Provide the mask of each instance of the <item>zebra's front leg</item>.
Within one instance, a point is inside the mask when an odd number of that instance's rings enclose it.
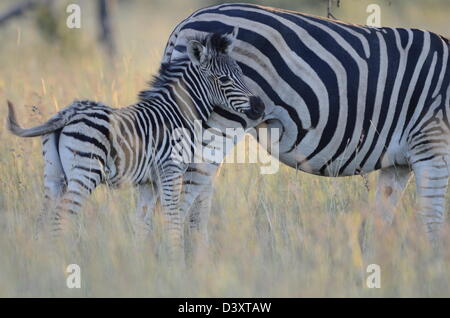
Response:
[[[448,164],[449,160],[449,156],[440,156],[426,161],[420,161],[412,165],[415,174],[416,186],[416,190],[418,201],[418,213],[421,218],[431,243],[435,248],[439,248],[441,228],[445,218],[445,196],[447,192],[448,185],[449,169]]]
[[[188,254],[193,260],[197,260],[203,257],[207,253],[209,246],[209,237],[207,228],[211,206],[213,193],[212,182],[207,185],[203,185],[199,192],[195,200],[191,205],[187,215],[188,219],[188,233],[189,237],[187,241],[189,244]]]
[[[367,256],[374,250],[374,245],[373,243],[377,241],[377,236],[379,236],[390,227],[394,219],[394,213],[400,199],[407,185],[410,178],[411,172],[409,168],[404,166],[382,168],[379,174],[376,192],[375,213],[368,215],[360,230],[360,244],[362,252]]]
[[[381,169],[379,176],[376,193],[376,208],[375,212],[379,222],[383,229],[392,224],[394,217],[394,212],[401,197],[410,179],[411,171],[409,167],[401,166]]]
[[[151,183],[145,183],[137,186],[137,192],[138,197],[137,204],[137,208],[135,216],[135,232],[136,236],[139,240],[143,239],[152,231],[153,225],[153,221],[156,204],[159,196],[157,188],[155,184]]]
[[[66,182],[64,173],[56,146],[56,134],[52,133],[42,137],[42,149],[44,160],[44,201],[43,208],[40,214],[38,215],[36,225],[35,237],[37,240],[42,233],[47,231],[46,226],[48,222],[50,211],[54,211],[58,203],[66,190]]]
[[[190,165],[184,176],[181,202],[180,203],[181,214],[187,219],[187,236],[186,243],[187,253],[191,258],[200,255],[196,252],[206,251],[208,246],[208,238],[207,225],[211,206],[213,177],[218,172],[219,164],[215,163],[196,163]]]
[[[185,261],[184,256],[184,218],[181,214],[179,203],[180,203],[180,197],[182,185],[182,174],[178,172],[173,172],[171,173],[163,173],[161,177],[161,202],[165,224],[164,229],[166,239],[168,246],[168,252],[170,261],[183,265]]]

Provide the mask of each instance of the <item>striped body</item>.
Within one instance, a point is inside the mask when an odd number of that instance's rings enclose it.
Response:
[[[48,122],[36,127],[24,129],[18,125],[12,104],[9,104],[8,126],[11,132],[22,137],[42,136],[45,167],[44,182],[46,189],[47,204],[56,204],[45,209],[51,211],[50,220],[53,232],[60,232],[69,226],[69,233],[73,234],[71,227],[75,225],[71,217],[77,215],[85,198],[101,183],[114,187],[127,182],[139,187],[140,197],[137,214],[139,221],[145,221],[145,215],[149,208],[148,200],[156,194],[160,195],[167,227],[166,232],[168,236],[172,255],[181,256],[180,251],[183,247],[183,231],[184,217],[180,214],[179,201],[184,174],[189,165],[189,160],[180,160],[179,151],[192,157],[195,147],[199,146],[198,126],[208,119],[214,107],[224,107],[255,119],[261,117],[264,109],[258,98],[252,95],[242,80],[242,73],[236,63],[228,54],[237,33],[237,29],[230,35],[209,35],[201,42],[194,40],[189,41],[189,58],[184,58],[162,66],[150,89],[140,92],[140,100],[137,104],[117,109],[93,101],[76,101],[52,117]],[[181,139],[183,148],[177,147]]]
[[[424,217],[427,230],[433,238],[444,218],[444,198],[448,180],[450,87],[449,41],[437,34],[416,29],[394,28],[378,28],[355,25],[294,12],[248,4],[225,4],[199,10],[180,23],[173,32],[166,47],[164,58],[165,63],[184,55],[186,39],[204,32],[226,32],[236,26],[241,29],[232,55],[238,62],[252,91],[262,98],[267,108],[265,126],[280,128],[279,160],[294,168],[313,174],[332,177],[358,175],[381,169],[380,180],[377,193],[380,213],[390,222],[392,218],[392,209],[406,184],[411,170],[415,171],[421,213]],[[199,184],[197,188],[186,189],[187,207],[206,191],[207,183]],[[213,115],[207,125],[214,126],[214,118],[220,123],[226,115]],[[189,177],[194,180],[204,178],[193,171]]]
[[[171,162],[174,138],[171,133],[178,128],[183,128],[193,136],[189,139],[190,147],[194,147],[194,127],[187,124],[185,115],[178,107],[162,109],[158,103],[145,101],[131,106],[117,109],[98,103],[90,101],[75,102],[69,107],[74,113],[60,132],[58,150],[64,170],[78,169],[91,172],[96,176],[93,181],[94,187],[103,182],[114,188],[124,183],[136,185],[157,181],[158,171],[171,168],[164,165]],[[181,162],[178,167],[171,167],[181,173],[187,168]],[[47,142],[51,137],[47,135],[43,137],[44,157]],[[76,165],[71,167],[71,157],[77,157]]]

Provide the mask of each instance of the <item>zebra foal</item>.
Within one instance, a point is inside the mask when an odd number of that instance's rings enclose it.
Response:
[[[196,147],[199,137],[194,122],[205,122],[215,107],[228,108],[254,119],[262,116],[265,106],[251,93],[242,79],[242,72],[234,60],[229,57],[237,32],[237,28],[230,34],[224,35],[212,34],[200,41],[190,40],[188,46],[188,57],[161,66],[158,76],[154,80],[151,88],[140,93],[139,103],[123,108],[112,108],[101,103],[90,101],[76,101],[56,114],[44,124],[24,130],[18,124],[12,103],[8,102],[9,114],[7,124],[10,131],[20,137],[42,136],[43,154],[45,163],[44,180],[47,200],[57,202],[50,216],[52,232],[60,232],[71,226],[71,217],[78,214],[86,197],[101,183],[115,187],[127,182],[137,186],[141,196],[154,189],[160,193],[168,238],[170,254],[179,255],[183,244],[183,216],[180,212],[179,203],[184,174],[190,162],[179,161],[174,149],[177,139],[174,132],[181,128],[184,133],[184,141],[188,143],[185,148],[191,151]]]

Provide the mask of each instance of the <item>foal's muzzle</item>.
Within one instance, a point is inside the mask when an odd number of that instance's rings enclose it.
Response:
[[[252,120],[256,120],[262,118],[263,114],[264,114],[265,106],[261,99],[259,97],[253,96],[251,96],[249,102],[250,100],[250,109],[244,112],[244,113],[248,118]]]

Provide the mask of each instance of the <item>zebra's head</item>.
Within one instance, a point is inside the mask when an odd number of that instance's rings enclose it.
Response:
[[[260,98],[253,95],[244,82],[242,70],[237,63],[229,54],[232,50],[239,29],[235,27],[232,33],[224,35],[215,33],[208,35],[204,41],[190,40],[187,46],[188,55],[192,63],[198,70],[203,84],[207,89],[207,94],[210,104],[232,109],[233,110],[244,114],[253,120],[261,118],[264,112],[265,107]]]

